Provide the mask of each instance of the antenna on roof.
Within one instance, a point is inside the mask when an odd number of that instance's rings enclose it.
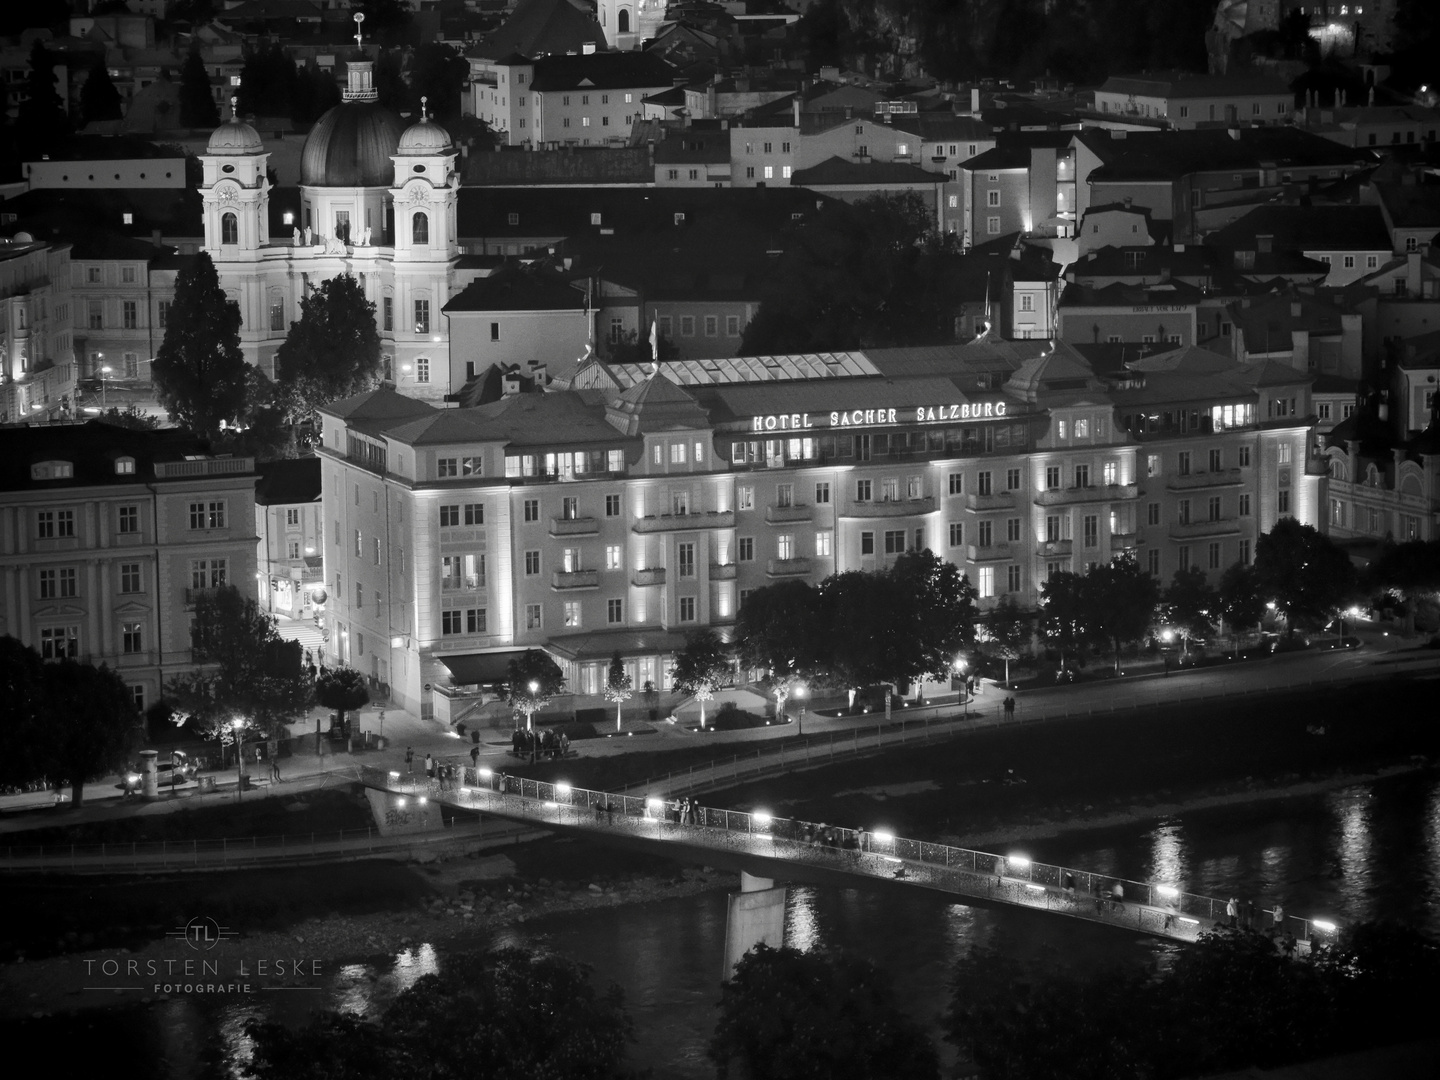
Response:
[[[232,121],[238,119],[238,95],[232,95],[230,101],[232,112]]]
[[[658,345],[659,341],[658,332],[658,314],[652,312],[652,325],[649,340],[651,347],[652,356],[651,375],[653,376],[659,373],[658,352]]]

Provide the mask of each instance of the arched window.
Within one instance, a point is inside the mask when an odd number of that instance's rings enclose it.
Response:
[[[412,219],[412,242],[416,244],[429,244],[428,215],[423,212],[416,212]]]
[[[618,12],[617,19],[617,33],[628,33],[630,29],[630,15],[628,10],[623,9]]]
[[[228,212],[222,215],[221,224],[221,244],[238,244],[238,219],[234,213]]]

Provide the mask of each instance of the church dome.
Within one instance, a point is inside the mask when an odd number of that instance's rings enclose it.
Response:
[[[247,154],[264,152],[263,142],[254,127],[234,116],[219,126],[213,133],[208,143],[207,154]]]
[[[301,161],[301,184],[305,186],[328,187],[388,187],[393,181],[393,155],[406,126],[399,116],[373,101],[347,100],[327,111],[316,123],[304,143]]]
[[[416,155],[439,154],[453,152],[453,144],[448,131],[427,117],[405,129],[399,143],[397,153],[401,155]]]

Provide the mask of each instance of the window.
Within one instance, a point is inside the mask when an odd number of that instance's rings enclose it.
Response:
[[[906,535],[904,530],[886,530],[884,534],[885,555],[902,554],[906,548]]]
[[[1103,484],[1107,485],[1114,485],[1118,483],[1118,463],[1113,461],[1106,461],[1102,467]]]
[[[480,503],[468,503],[464,505],[464,523],[467,525],[480,525],[484,524],[484,506]]]
[[[300,558],[300,542],[297,540],[288,540],[286,549],[287,553],[287,558],[291,560],[296,560]]]
[[[1159,577],[1161,572],[1160,563],[1160,550],[1152,548],[1147,551],[1147,571],[1151,577]]]
[[[899,501],[899,483],[898,478],[886,478],[882,480],[882,488],[881,501],[886,502],[894,502]]]
[[[993,522],[988,520],[981,520],[977,526],[977,547],[988,548],[993,545]]]
[[[875,554],[875,544],[874,533],[871,531],[862,531],[860,538],[860,546],[861,556]]]
[[[141,563],[121,563],[120,568],[120,592],[126,594],[138,593],[142,590]]]
[[[979,598],[992,598],[996,595],[995,582],[995,568],[991,566],[984,566],[979,568]]]
[[[429,244],[428,215],[423,212],[416,212],[412,217],[412,244]]]
[[[459,476],[458,458],[449,457],[437,459],[437,474],[439,478],[449,478]]]
[[[688,542],[677,544],[677,576],[683,578],[696,576],[695,555],[696,544]]]
[[[1243,493],[1239,494],[1238,513],[1240,517],[1249,517],[1251,513],[1251,498],[1250,493]]]
[[[685,464],[687,460],[687,453],[685,441],[675,441],[670,444],[670,464]]]
[[[223,501],[196,502],[189,504],[189,521],[191,530],[206,529],[222,529],[226,527],[226,503]]]
[[[382,297],[382,329],[386,332],[393,332],[393,298],[389,296]]]
[[[1291,463],[1292,455],[1292,446],[1288,443],[1280,443],[1277,447],[1278,464],[1283,465],[1287,465]]]
[[[1238,549],[1239,551],[1239,562],[1245,565],[1249,565],[1251,561],[1251,541],[1248,539],[1243,539],[1239,541]]]
[[[948,523],[948,543],[950,547],[961,547],[964,543],[964,529],[963,522],[953,521]]]
[[[977,477],[977,493],[981,496],[988,496],[992,494],[992,474],[988,471],[981,471]]]
[[[1085,548],[1094,548],[1098,546],[1098,515],[1085,515],[1083,519],[1083,540]]]
[[[538,550],[527,550],[524,554],[524,572],[526,576],[538,576],[541,572],[541,552]]]
[[[1282,515],[1290,513],[1290,491],[1287,489],[1282,489],[1277,494],[1277,512]]]
[[[442,504],[439,508],[439,514],[440,524],[441,528],[458,526],[460,509],[459,504]]]
[[[1022,485],[1022,471],[1017,468],[1007,470],[1006,477],[1006,491],[1015,491],[1020,489]]]
[[[1208,499],[1207,507],[1208,521],[1215,522],[1221,520],[1221,498],[1218,496],[1213,496]]]
[[[815,493],[814,500],[817,505],[828,504],[831,502],[830,482],[817,482],[815,485]]]
[[[734,315],[730,315],[726,317],[726,336],[731,337],[736,337],[740,335],[739,317]]]
[[[430,301],[426,299],[418,299],[414,301],[415,330],[416,334],[426,334],[430,332]]]
[[[1001,218],[998,216],[989,216],[987,219],[987,235],[999,235],[1001,230]]]
[[[868,479],[856,480],[856,502],[870,502],[872,493],[872,481]]]
[[[564,601],[563,606],[563,623],[564,627],[577,628],[581,626],[581,603],[577,601]]]
[[[88,328],[94,330],[103,328],[103,302],[99,301],[89,301],[87,304],[87,310]]]
[[[157,328],[163,329],[168,327],[168,323],[171,301],[162,301],[157,301],[157,318],[156,322]]]
[[[786,483],[777,485],[776,492],[776,505],[779,507],[790,507],[794,505],[793,484]]]
[[[1021,536],[1021,518],[1008,518],[1006,522],[1007,530],[1007,542],[1012,543],[1020,542]]]
[[[830,558],[833,554],[833,533],[828,530],[820,530],[815,533],[815,555],[819,558]]]
[[[233,245],[238,243],[238,220],[236,214],[228,212],[222,215],[221,224],[221,244],[226,245]]]
[[[226,558],[192,559],[190,564],[191,576],[191,588],[199,590],[224,587],[227,583],[228,562]],[[337,593],[339,590],[339,577],[337,573]]]
[[[681,336],[686,337],[694,337],[694,317],[689,315],[681,315]]]
[[[795,548],[794,535],[786,533],[777,536],[777,558],[781,560],[789,560],[795,558]]]
[[[963,473],[953,472],[948,475],[948,490],[951,496],[963,494]]]
[[[540,515],[540,504],[538,499],[525,499],[522,504],[522,517],[524,522],[538,522]]]
[[[737,541],[737,555],[738,561],[745,562],[753,561],[754,557],[754,539],[751,537],[740,537]]]
[[[415,377],[417,383],[430,383],[430,360],[427,358],[417,358],[415,362]]]
[[[1059,466],[1047,466],[1045,472],[1045,484],[1046,490],[1055,490],[1061,488],[1061,471]]]
[[[122,534],[135,534],[139,532],[139,525],[138,521],[139,511],[138,505],[123,505],[118,508],[118,531]]]
[[[1007,567],[1007,591],[1012,593],[1021,591],[1023,587],[1022,566],[1013,564]]]
[[[1222,549],[1222,545],[1217,542],[1213,542],[1208,545],[1208,567],[1211,571],[1219,569],[1221,565]]]
[[[122,327],[126,329],[136,329],[138,325],[137,301],[122,301]]]
[[[1249,467],[1251,463],[1251,451],[1249,446],[1242,446],[1238,448],[1238,463],[1240,467]]]
[[[1191,523],[1191,503],[1189,499],[1179,500],[1177,507],[1177,523],[1183,525]]]
[[[527,604],[525,610],[526,630],[543,630],[542,611],[541,604]]]
[[[696,621],[696,597],[683,597],[679,599],[679,620],[682,622],[692,622]]]
[[[41,628],[40,632],[40,648],[42,659],[48,660],[69,658],[74,660],[78,655],[78,626],[73,626]]]
[[[463,632],[463,611],[456,609],[442,611],[442,635],[455,635]]]
[[[138,622],[123,622],[121,626],[122,634],[122,652],[126,654],[137,654],[143,650],[142,631],[142,624]]]
[[[40,599],[54,599],[58,596],[57,577],[57,571],[50,569],[43,569],[38,572],[38,593]]]
[[[1156,526],[1160,524],[1161,520],[1161,504],[1157,502],[1152,502],[1147,505],[1147,524],[1151,526]]]
[[[995,189],[987,190],[987,207],[1000,207],[1000,191]]]
[[[620,516],[621,512],[621,497],[617,494],[610,494],[605,496],[605,516],[611,518]]]

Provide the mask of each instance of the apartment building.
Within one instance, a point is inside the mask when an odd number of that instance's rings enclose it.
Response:
[[[72,332],[70,244],[34,241],[28,233],[20,232],[12,238],[0,239],[0,424],[49,419],[71,414],[76,378]]]
[[[208,590],[231,584],[253,598],[256,572],[255,469],[253,458],[213,457],[196,438],[176,430],[137,431],[93,421],[0,429],[0,633],[12,635],[50,659],[69,658],[117,669],[142,709],[158,700],[164,680],[190,668],[190,619],[196,598]]]
[[[255,525],[258,538],[257,573],[259,603],[271,614],[294,618],[310,617],[324,601],[323,576],[320,459],[309,457],[259,463],[255,495]]]

